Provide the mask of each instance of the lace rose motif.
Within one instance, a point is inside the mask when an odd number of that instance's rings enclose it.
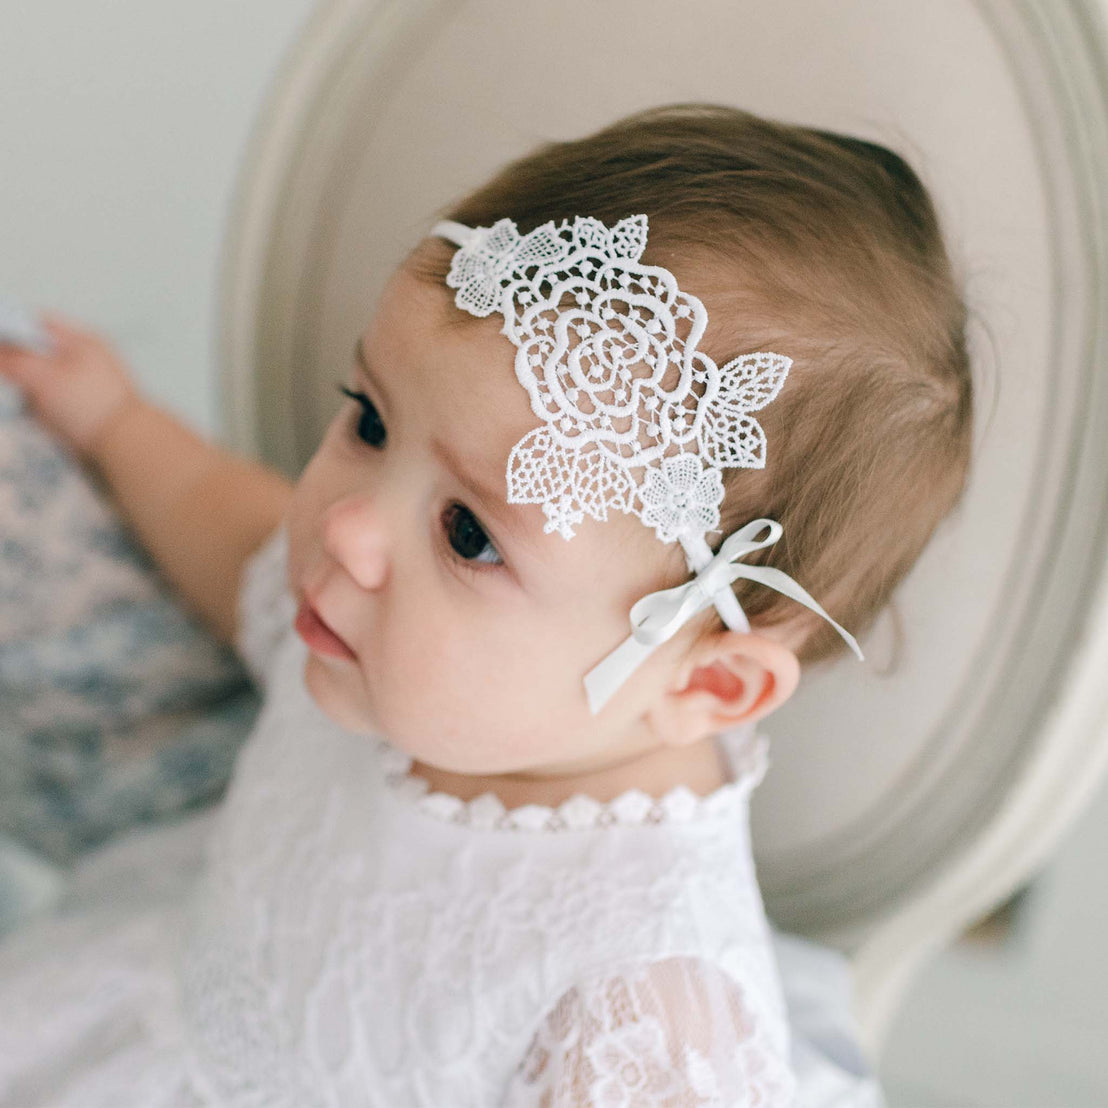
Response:
[[[435,230],[463,243],[454,255],[446,282],[456,290],[456,306],[479,317],[498,311],[505,317],[502,332],[516,345],[515,371],[543,425],[526,434],[510,453],[507,467],[508,503],[540,503],[547,518],[544,529],[569,539],[586,514],[603,522],[609,509],[635,514],[665,543],[715,529],[723,496],[721,469],[732,467],[762,468],[765,464],[766,434],[751,415],[778,395],[792,361],[768,351],[744,355],[720,367],[698,348],[707,324],[707,311],[700,299],[679,289],[671,271],[639,262],[647,241],[647,215],[634,215],[609,227],[591,216],[547,223],[522,236],[510,218],[475,230],[446,222]],[[631,474],[645,468],[641,483]]]

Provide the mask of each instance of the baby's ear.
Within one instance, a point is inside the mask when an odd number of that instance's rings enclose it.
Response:
[[[649,720],[659,739],[666,745],[685,745],[768,715],[789,699],[799,683],[800,667],[796,655],[786,646],[761,634],[722,630],[697,643],[677,670],[673,685],[662,694],[648,713]]]

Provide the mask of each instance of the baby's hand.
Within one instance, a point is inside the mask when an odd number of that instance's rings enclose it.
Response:
[[[0,341],[0,378],[9,380],[21,390],[29,406],[41,423],[85,460],[90,460],[99,432],[122,407],[140,398],[125,365],[107,342],[94,333],[82,330],[52,314],[44,314],[42,321],[56,348],[49,354],[39,354]]]

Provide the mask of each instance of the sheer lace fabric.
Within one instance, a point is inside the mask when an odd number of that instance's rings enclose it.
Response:
[[[788,1105],[788,1041],[783,1000],[748,844],[748,795],[764,771],[764,744],[744,745],[733,783],[693,806],[680,797],[644,805],[635,797],[581,810],[483,815],[481,805],[446,804],[420,792],[382,743],[341,729],[322,715],[302,684],[305,648],[288,627],[290,599],[285,586],[285,533],[281,529],[246,567],[239,649],[266,684],[267,698],[253,734],[241,751],[226,799],[194,842],[195,866],[178,865],[170,828],[140,836],[110,864],[94,865],[65,917],[0,949],[0,1105],[4,1108],[397,1108],[486,1108],[491,1105]],[[144,889],[133,877],[145,869],[163,875]]]
[[[571,988],[562,996],[537,1033],[511,1086],[509,1102],[522,1108],[581,1108],[604,1105],[613,1108],[692,1108],[700,1105],[715,1108],[791,1104],[795,1085],[765,1022],[754,1011],[741,986],[712,964],[697,959],[671,958]]]

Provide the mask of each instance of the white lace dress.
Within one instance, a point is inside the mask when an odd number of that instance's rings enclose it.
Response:
[[[6,1108],[315,1108],[544,1106],[787,1106],[794,1094],[785,1011],[748,839],[748,796],[765,769],[765,742],[760,736],[731,747],[735,779],[705,799],[679,788],[658,801],[633,791],[606,805],[580,797],[555,809],[531,806],[507,811],[489,796],[467,803],[427,791],[399,753],[376,739],[341,730],[318,710],[301,681],[306,648],[291,629],[292,601],[285,584],[286,534],[281,527],[246,566],[238,647],[267,694],[219,811],[127,838],[84,863],[60,912],[0,945],[0,1104]]]

